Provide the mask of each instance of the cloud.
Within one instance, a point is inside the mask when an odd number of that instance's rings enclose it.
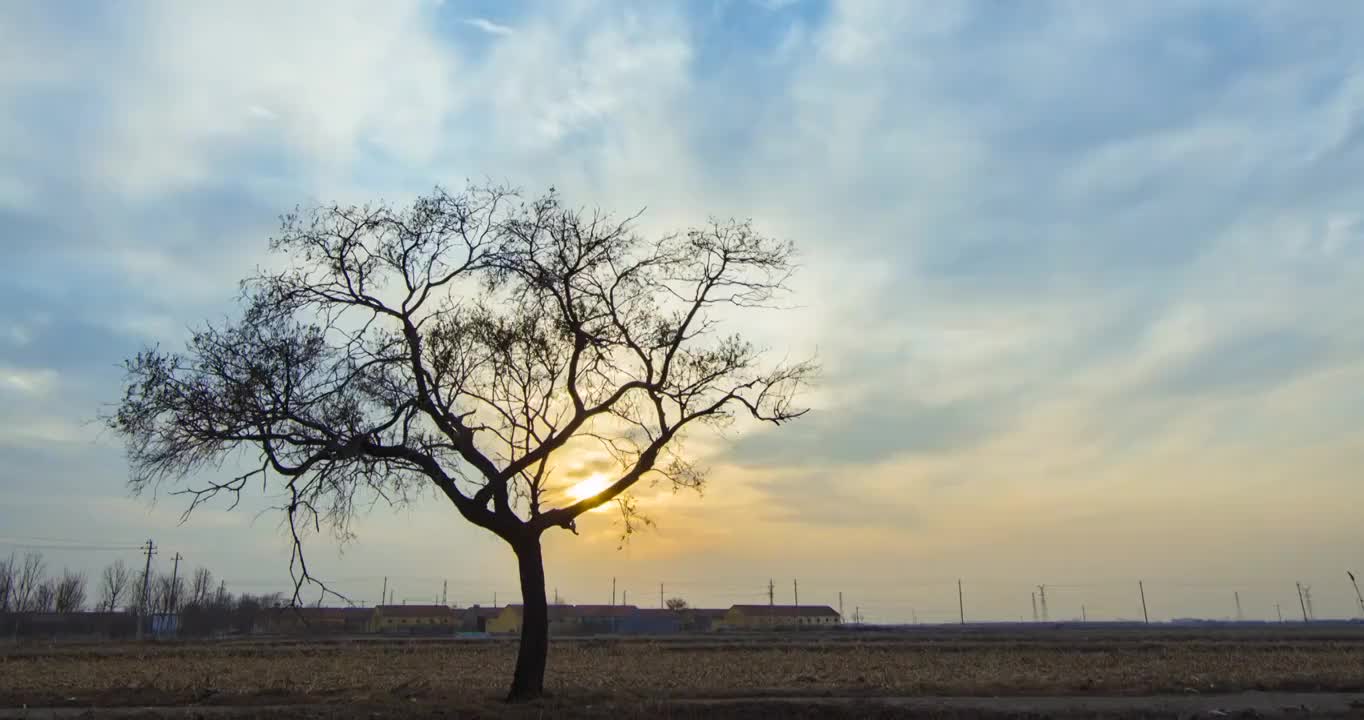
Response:
[[[28,395],[43,395],[54,386],[58,375],[50,369],[24,369],[0,366],[0,389],[13,391]]]
[[[487,34],[497,36],[507,36],[513,34],[514,30],[508,26],[499,24],[485,18],[465,18],[463,22],[478,29]]]
[[[481,19],[466,9],[417,0],[389,4],[177,5],[79,13],[57,4],[7,8],[0,49],[0,226],[10,243],[0,278],[0,391],[17,400],[0,409],[0,437],[34,472],[121,488],[115,455],[72,442],[117,383],[118,361],[147,341],[175,347],[188,325],[230,310],[235,281],[260,264],[278,213],[302,202],[401,198],[436,183],[487,177],[537,190],[556,184],[573,203],[627,212],[647,207],[642,232],[673,230],[711,215],[743,217],[802,248],[794,311],[739,318],[729,327],[793,357],[816,351],[827,371],[802,422],[694,442],[714,471],[705,499],[646,493],[665,529],[633,551],[699,567],[725,556],[766,567],[793,553],[833,563],[871,542],[912,552],[923,567],[974,566],[1004,573],[1013,564],[1109,559],[1156,524],[1167,540],[1234,554],[1199,528],[1262,524],[1238,497],[1270,498],[1324,546],[1347,542],[1345,508],[1364,500],[1349,480],[1364,372],[1364,193],[1357,178],[1364,154],[1364,58],[1352,33],[1364,11],[1343,5],[1272,3],[1247,8],[1212,2],[1114,7],[1043,1],[1022,11],[974,1],[921,6],[899,2],[657,4],[561,3]],[[601,544],[565,553],[583,574],[615,538],[603,529]],[[563,464],[566,479],[598,469],[587,460]],[[1292,499],[1304,482],[1332,504]],[[374,523],[379,534],[402,535],[404,522]],[[421,521],[443,528],[449,519],[435,509]],[[1181,556],[1168,572],[1194,572]]]

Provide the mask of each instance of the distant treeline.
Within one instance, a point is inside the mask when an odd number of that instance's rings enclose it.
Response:
[[[0,560],[0,635],[21,637],[50,634],[81,634],[117,637],[136,633],[134,616],[177,615],[179,635],[208,635],[229,632],[251,632],[265,609],[281,607],[285,600],[279,592],[266,595],[234,594],[206,568],[198,567],[187,577],[174,573],[153,573],[148,579],[119,560],[101,570],[92,593],[86,574],[65,569],[49,577],[45,560],[40,553],[27,553],[21,558],[12,557]]]

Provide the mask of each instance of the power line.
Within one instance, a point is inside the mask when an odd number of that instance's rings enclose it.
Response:
[[[27,550],[58,551],[97,552],[131,552],[139,550],[140,546],[65,545],[49,545],[29,543],[17,543],[0,541],[0,546],[10,547]]]
[[[0,540],[4,540],[24,542],[55,543],[65,543],[95,545],[128,545],[137,546],[140,544],[132,541],[124,542],[106,540],[93,540],[70,538],[61,538],[45,536],[33,536],[13,534],[0,534]]]

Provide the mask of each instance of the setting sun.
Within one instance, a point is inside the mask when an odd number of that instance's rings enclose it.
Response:
[[[566,494],[577,502],[590,497],[600,492],[608,487],[611,483],[610,479],[605,475],[598,473],[594,473],[585,479],[567,489]]]

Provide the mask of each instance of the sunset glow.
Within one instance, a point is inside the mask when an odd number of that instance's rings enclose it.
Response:
[[[599,473],[595,473],[567,489],[566,494],[575,501],[580,501],[591,497],[605,489],[611,484],[611,480],[605,475]]]

